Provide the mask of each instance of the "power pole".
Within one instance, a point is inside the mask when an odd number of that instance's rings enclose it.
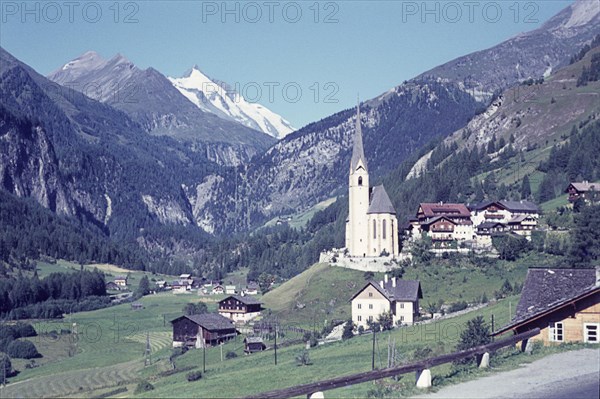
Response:
[[[494,314],[492,314],[491,317],[491,329],[493,333],[495,330]]]
[[[144,362],[144,366],[146,366],[151,364],[151,347],[150,343],[149,332],[147,332],[146,342],[145,355]]]
[[[376,328],[372,327],[373,328],[373,332],[372,349],[372,370],[376,369],[375,368],[375,336],[376,334],[375,329]]]
[[[275,332],[274,349],[274,357],[275,365],[277,365],[277,324],[275,324]]]
[[[203,373],[207,372],[206,371],[206,344],[204,344],[203,347]]]

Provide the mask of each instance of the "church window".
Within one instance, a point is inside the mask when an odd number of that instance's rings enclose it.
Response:
[[[373,220],[373,237],[374,239],[377,238],[376,231],[376,222],[377,221]]]
[[[386,220],[383,220],[382,231],[383,240],[384,239],[386,239]]]
[[[358,179],[358,185],[361,186],[363,185],[363,181],[362,176],[359,176]]]

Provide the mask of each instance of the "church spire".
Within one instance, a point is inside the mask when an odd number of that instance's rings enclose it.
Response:
[[[362,132],[360,117],[360,102],[357,106],[356,124],[351,162],[351,171],[354,171],[361,160],[366,171],[367,169],[367,165],[363,147]]]

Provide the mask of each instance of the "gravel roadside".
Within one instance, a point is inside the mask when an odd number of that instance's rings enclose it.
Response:
[[[514,370],[494,374],[471,381],[443,388],[437,392],[414,397],[419,399],[440,398],[480,399],[503,398],[532,398],[556,399],[560,398],[577,399],[599,399],[600,385],[600,348],[596,349],[586,349],[554,354],[524,365]]]

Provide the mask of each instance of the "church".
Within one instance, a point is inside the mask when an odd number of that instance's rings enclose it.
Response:
[[[399,252],[398,235],[398,224],[395,210],[383,185],[369,187],[369,174],[363,146],[360,116],[360,108],[357,106],[356,126],[349,175],[349,214],[346,223],[346,246],[349,256],[356,257],[377,257],[385,255],[397,257]]]

